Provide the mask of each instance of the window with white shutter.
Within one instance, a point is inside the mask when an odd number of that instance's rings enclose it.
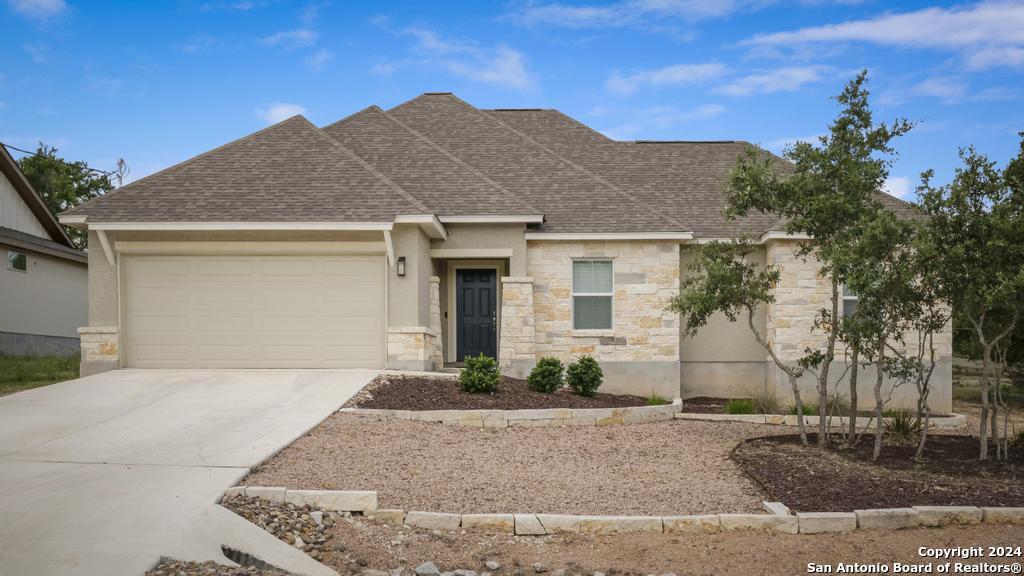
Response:
[[[577,330],[607,330],[612,328],[613,302],[613,275],[612,262],[608,260],[575,260],[573,264],[572,293],[573,307],[573,327]]]

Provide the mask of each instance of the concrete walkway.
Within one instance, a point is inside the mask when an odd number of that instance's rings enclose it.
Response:
[[[248,552],[280,568],[311,576],[335,573],[215,504],[221,493],[257,465],[326,418],[376,375],[369,370],[120,370],[0,397],[0,576],[86,575],[139,576],[165,555],[185,560],[228,562],[220,552],[223,545]]]

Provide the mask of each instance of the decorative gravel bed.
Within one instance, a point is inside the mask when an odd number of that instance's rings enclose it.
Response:
[[[337,413],[250,474],[241,484],[252,486],[283,486],[296,489],[377,490],[381,508],[472,513],[513,511],[550,513],[662,515],[761,511],[762,492],[728,456],[742,439],[778,433],[779,428],[735,423],[680,421],[611,427],[502,428],[488,429],[440,425],[413,421],[380,421]]]
[[[470,394],[462,391],[459,387],[456,376],[418,376],[385,374],[378,377],[347,403],[345,407],[402,410],[504,409],[587,408],[609,408],[647,405],[648,399],[639,396],[598,393],[591,397],[585,397],[563,390],[551,394],[536,392],[529,389],[525,380],[504,376],[496,394]]]
[[[733,458],[763,487],[772,500],[781,501],[795,511],[851,511],[857,509],[907,507],[912,505],[1024,507],[1024,454],[1011,449],[1011,459],[1008,463],[977,462],[977,439],[969,436],[931,434],[929,438],[924,462],[913,462],[914,446],[885,446],[878,463],[871,463],[872,436],[866,434],[855,448],[826,452],[800,446],[798,436],[790,435],[751,440],[738,445]],[[811,434],[809,439],[813,445],[816,435]]]
[[[250,566],[230,566],[209,561],[201,563],[181,561],[164,557],[157,566],[146,572],[144,576],[291,576],[286,572],[271,568],[258,568]]]

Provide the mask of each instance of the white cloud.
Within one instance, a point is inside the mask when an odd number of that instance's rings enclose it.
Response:
[[[291,48],[306,47],[313,45],[319,37],[319,34],[315,31],[307,29],[298,29],[294,30],[278,32],[260,39],[260,43],[267,46]]]
[[[606,82],[606,86],[610,91],[624,95],[633,93],[642,86],[659,86],[685,84],[698,84],[722,76],[726,71],[726,67],[718,63],[704,63],[700,64],[680,64],[652,70],[643,71],[625,76],[617,74],[612,75]]]
[[[761,93],[791,92],[799,89],[806,85],[820,80],[831,68],[824,66],[799,66],[779,68],[775,70],[747,75],[736,79],[723,86],[719,87],[716,91],[733,96],[744,96]]]
[[[8,0],[8,4],[12,10],[28,18],[40,20],[45,20],[64,12],[67,8],[67,4],[62,0]]]
[[[968,67],[977,69],[1001,66],[1024,66],[1024,3],[1007,1],[991,1],[949,8],[932,7],[910,12],[883,15],[873,18],[775,33],[761,34],[742,42],[746,45],[785,47],[810,43],[864,42],[891,46],[950,50],[962,53]]]
[[[558,3],[538,3],[528,2],[513,6],[503,17],[522,26],[533,27],[544,26],[570,28],[605,28],[661,26],[665,19],[673,19],[691,22],[725,16],[748,6],[757,6],[766,2],[735,0],[628,0],[605,5],[573,5]]]
[[[954,104],[966,101],[988,102],[1014,99],[1018,97],[1018,92],[1002,86],[992,86],[972,93],[969,84],[961,78],[956,76],[942,76],[929,78],[908,87],[894,87],[879,95],[879,104],[883,106],[898,106],[908,101],[920,98],[929,98],[938,100],[945,104]]]
[[[255,112],[259,119],[268,124],[275,124],[296,115],[304,114],[307,112],[306,108],[300,105],[292,103],[282,103],[278,102],[257,108]]]
[[[24,49],[32,58],[33,62],[41,64],[49,63],[49,50],[45,45],[37,43],[29,43],[24,45]]]
[[[885,182],[883,186],[886,193],[897,198],[904,200],[911,200],[915,192],[915,189],[910,179],[906,177],[889,177]]]
[[[320,48],[306,59],[306,65],[312,70],[318,72],[328,63],[334,58],[334,53],[326,48]]]
[[[627,122],[603,131],[607,135],[612,138],[624,140],[633,139],[642,134],[653,133],[682,124],[707,120],[714,118],[725,112],[726,108],[718,104],[706,104],[690,109],[681,109],[671,106],[661,106],[635,111],[629,114],[630,118]]]
[[[458,76],[474,81],[501,87],[523,90],[532,89],[536,83],[534,77],[527,68],[525,57],[518,51],[504,44],[499,44],[489,51],[471,43],[446,39],[428,29],[416,27],[404,30],[403,34],[413,36],[417,41],[415,48],[426,57],[427,63],[439,66]]]

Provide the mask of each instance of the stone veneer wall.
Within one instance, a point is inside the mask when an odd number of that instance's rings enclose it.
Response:
[[[119,361],[119,335],[117,327],[82,327],[78,329],[81,351],[80,376],[85,376],[117,368]]]
[[[387,332],[387,369],[426,371],[434,370],[437,357],[436,349],[440,347],[441,332],[427,327],[388,327]]]
[[[780,267],[781,277],[775,291],[776,301],[767,308],[767,338],[783,361],[793,361],[803,355],[805,348],[823,349],[827,335],[822,329],[813,327],[819,309],[831,306],[831,285],[828,279],[819,276],[820,265],[813,257],[805,261],[795,255],[799,243],[794,240],[774,240],[768,242],[766,264]],[[934,411],[951,412],[952,363],[952,328],[950,324],[944,332],[935,336],[938,364],[933,375],[930,405]],[[870,366],[859,371],[858,404],[864,409],[874,405],[872,389],[876,375],[874,367]],[[882,389],[886,397],[892,392],[892,406],[912,408],[916,405],[916,390],[908,383],[894,389],[891,382]],[[785,376],[768,360],[768,386],[782,402],[792,403],[790,389]],[[837,361],[830,370],[830,376],[837,380],[843,373],[847,362],[843,346],[840,342],[837,346]],[[812,374],[806,374],[800,381],[801,388],[807,390],[804,398],[810,398],[815,392],[816,383]],[[907,333],[905,337],[907,351],[911,353],[917,348],[917,333]],[[845,381],[839,384],[839,393],[848,397],[848,385]]]
[[[429,280],[430,282],[429,307],[429,329],[438,335],[430,338],[429,347],[429,356],[434,365],[432,369],[440,369],[444,364],[444,357],[442,331],[442,326],[440,302],[440,278],[437,276],[431,276]]]
[[[535,334],[534,281],[532,277],[501,277],[501,317],[499,351],[500,365],[503,371],[512,372],[518,367],[532,366],[536,357]]]
[[[530,241],[527,250],[527,274],[534,279],[533,300],[535,335],[535,357],[554,356],[568,362],[588,353],[600,362],[605,373],[605,385],[601,390],[645,395],[654,393],[671,398],[679,395],[679,336],[677,315],[664,309],[679,290],[679,243],[675,241]],[[572,265],[573,259],[610,259],[613,263],[614,284],[613,325],[611,330],[574,330],[572,323]]]

